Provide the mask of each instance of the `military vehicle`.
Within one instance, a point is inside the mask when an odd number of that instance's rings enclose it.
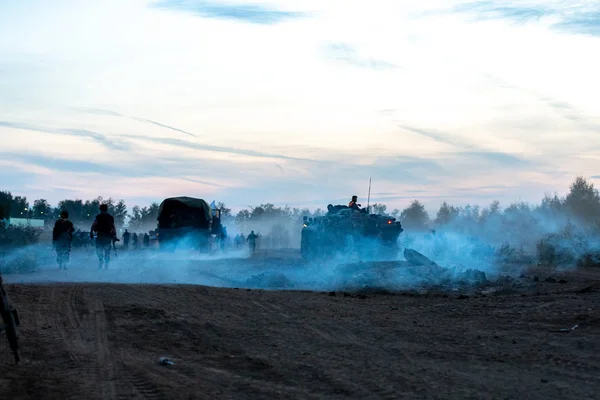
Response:
[[[221,221],[221,213],[219,209],[212,209],[208,203],[203,199],[188,197],[174,197],[165,199],[160,205],[158,217],[158,227],[156,232],[160,249],[167,250],[173,250],[176,248],[182,248],[199,250],[205,252],[210,250],[212,236],[221,234],[223,227]]]
[[[303,258],[308,260],[331,257],[341,253],[347,255],[357,253],[360,258],[367,258],[374,259],[395,256],[398,248],[397,243],[400,234],[403,230],[401,223],[393,217],[375,214],[369,214],[366,209],[357,209],[342,205],[334,206],[330,204],[326,215],[309,219],[305,216],[301,236],[301,253]]]

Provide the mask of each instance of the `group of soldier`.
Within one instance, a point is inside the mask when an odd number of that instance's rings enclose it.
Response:
[[[114,217],[108,213],[108,207],[105,203],[99,206],[100,213],[95,218],[90,230],[90,239],[95,241],[96,252],[99,264],[99,269],[107,269],[110,263],[111,249],[115,241],[119,241],[114,221]],[[60,217],[55,223],[52,236],[52,243],[57,255],[57,262],[60,270],[66,270],[70,259],[71,244],[75,230],[74,225],[69,219],[69,215],[68,211],[64,210],[60,213]]]
[[[123,249],[129,249],[131,241],[131,248],[136,249],[141,247],[146,248],[150,247],[150,236],[148,233],[140,234],[134,233],[130,233],[126,228],[122,236],[123,240]]]
[[[234,239],[234,246],[237,248],[242,247],[247,242],[253,254],[255,252],[257,243],[257,239],[261,236],[257,234],[252,230],[248,237],[245,237],[243,233],[237,235]]]

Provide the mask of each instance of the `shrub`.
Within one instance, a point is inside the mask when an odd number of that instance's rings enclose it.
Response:
[[[37,268],[38,262],[37,254],[31,247],[37,243],[40,233],[38,230],[30,227],[23,227],[7,226],[3,223],[0,227],[0,272],[5,273],[15,273],[32,272]]]
[[[598,237],[590,230],[577,229],[572,224],[568,224],[562,231],[545,235],[537,244],[537,253],[539,262],[545,264],[554,265],[572,265],[579,264],[579,260],[589,254],[593,254],[597,249],[594,244]]]

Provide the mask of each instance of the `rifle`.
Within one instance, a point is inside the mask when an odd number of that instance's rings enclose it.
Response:
[[[17,310],[10,303],[3,284],[2,276],[0,274],[0,313],[2,317],[4,325],[0,325],[0,334],[5,330],[9,343],[9,345],[13,353],[15,359],[15,363],[19,363],[20,359],[18,340],[17,327],[21,324]]]

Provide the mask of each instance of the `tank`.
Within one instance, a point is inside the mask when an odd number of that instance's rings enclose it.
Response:
[[[303,258],[307,260],[332,257],[340,253],[345,255],[356,254],[361,258],[375,259],[380,258],[387,258],[395,256],[398,249],[397,245],[399,236],[403,230],[401,223],[394,218],[389,216],[368,213],[366,209],[355,209],[342,205],[334,206],[330,204],[326,215],[312,219],[304,217],[301,238],[301,253]]]
[[[222,228],[220,214],[220,210],[212,210],[208,203],[202,199],[190,197],[172,197],[164,200],[160,205],[158,217],[158,226],[156,231],[159,247],[160,249],[169,250],[173,250],[176,248],[184,248],[205,251],[210,251],[212,235],[218,234]]]

